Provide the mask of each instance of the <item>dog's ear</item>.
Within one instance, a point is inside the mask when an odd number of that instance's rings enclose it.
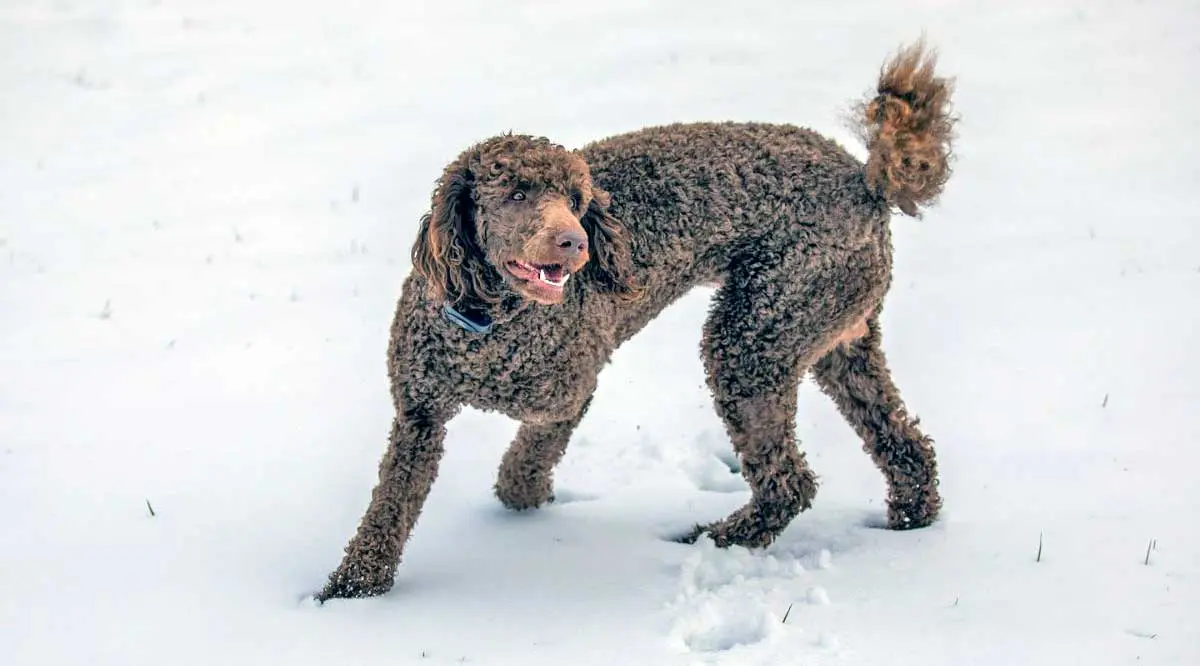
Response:
[[[490,291],[486,274],[489,269],[485,256],[478,244],[475,225],[474,176],[470,169],[470,150],[445,169],[434,190],[430,211],[422,216],[417,238],[412,249],[412,267],[427,281],[431,300],[458,303],[469,300],[497,302],[501,296]]]
[[[582,219],[582,225],[587,233],[591,258],[585,270],[605,289],[616,293],[628,300],[637,300],[643,295],[643,289],[634,279],[629,233],[624,224],[608,212],[611,201],[610,194],[593,185],[592,190],[593,196]]]

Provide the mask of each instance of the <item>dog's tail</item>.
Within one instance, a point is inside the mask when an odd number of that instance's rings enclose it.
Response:
[[[953,81],[935,76],[936,54],[926,50],[923,40],[901,51],[882,68],[875,95],[857,104],[855,119],[859,135],[870,152],[865,169],[866,183],[876,194],[908,215],[919,216],[918,206],[929,206],[936,201],[951,173],[950,164],[955,119],[950,112]]]

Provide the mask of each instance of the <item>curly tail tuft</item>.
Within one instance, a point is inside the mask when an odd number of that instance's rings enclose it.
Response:
[[[957,119],[950,114],[950,98],[953,87],[953,80],[934,76],[936,53],[926,51],[923,40],[902,50],[882,68],[875,96],[859,103],[856,108],[857,131],[869,150],[865,171],[866,183],[877,195],[909,216],[919,217],[918,206],[929,206],[936,201],[949,177],[954,125]]]

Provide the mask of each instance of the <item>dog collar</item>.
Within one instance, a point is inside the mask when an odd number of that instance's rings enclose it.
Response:
[[[479,313],[480,320],[473,319],[469,316],[454,308],[451,302],[444,302],[443,313],[446,319],[452,323],[469,332],[479,334],[487,334],[493,329],[493,321],[488,317],[486,313]]]

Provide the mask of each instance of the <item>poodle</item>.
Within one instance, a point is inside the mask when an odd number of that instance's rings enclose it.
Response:
[[[613,351],[672,303],[698,285],[717,287],[700,344],[707,382],[752,493],[748,504],[722,520],[696,527],[679,540],[690,543],[704,534],[720,546],[765,547],[802,511],[810,507],[818,483],[795,439],[798,384],[809,371],[858,435],[888,484],[887,521],[893,529],[919,528],[934,521],[941,507],[934,447],[906,411],[881,349],[880,306],[891,282],[892,252],[889,222],[893,207],[911,217],[937,200],[949,175],[954,118],[949,111],[953,81],[934,75],[935,54],[920,43],[901,50],[882,67],[876,92],[856,105],[856,127],[870,154],[863,164],[832,140],[796,126],[758,123],[692,123],[655,127],[611,137],[572,152],[544,138],[506,134],[473,145],[446,167],[434,189],[430,211],[422,218],[391,329],[387,359],[395,415],[369,506],[318,600],[379,595],[390,590],[401,556],[439,469],[447,423],[464,406],[503,413],[521,424],[499,467],[494,493],[507,508],[526,511],[553,500],[552,475]]]

